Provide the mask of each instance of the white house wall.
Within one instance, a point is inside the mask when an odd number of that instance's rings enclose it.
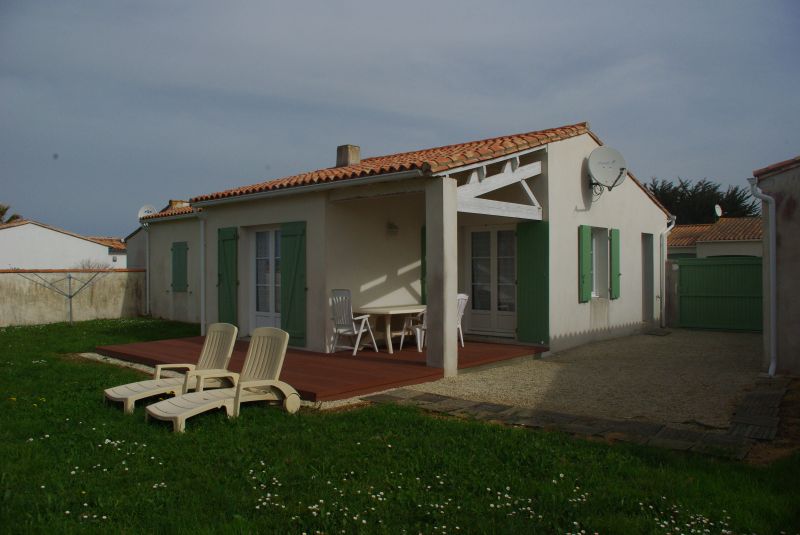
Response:
[[[629,177],[611,192],[606,191],[598,198],[593,198],[588,183],[585,161],[597,144],[588,134],[548,145],[547,179],[548,183],[547,202],[550,237],[550,347],[555,351],[593,340],[634,332],[642,326],[642,233],[653,234],[653,273],[654,293],[658,294],[660,270],[659,236],[666,226],[667,217]],[[578,225],[620,229],[621,292],[618,299],[593,298],[589,303],[579,303],[578,290]],[[659,300],[653,295],[653,317],[657,320],[660,316]]]
[[[144,269],[146,266],[146,252],[145,248],[146,244],[146,231],[140,230],[126,240],[126,249],[127,267],[131,268]]]
[[[414,304],[421,303],[421,229],[425,219],[425,198],[422,192],[331,202],[328,206],[326,228],[328,246],[326,262],[327,296],[332,288],[351,289],[354,307]],[[331,334],[330,309],[326,307],[327,333],[330,341]],[[396,233],[389,229],[390,224],[397,228]]]
[[[152,316],[193,323],[200,322],[199,222],[193,218],[179,220],[151,223],[149,229],[150,265],[149,269],[150,283],[150,310]],[[173,242],[187,242],[187,275],[188,287],[186,292],[172,292],[172,246]],[[136,235],[142,237],[145,242],[144,232],[140,232]]]
[[[800,242],[797,238],[800,233],[800,210],[796,209],[800,201],[800,168],[794,167],[775,174],[761,180],[758,185],[765,193],[776,199],[776,262],[777,316],[774,320],[777,324],[777,372],[783,374],[800,375],[800,309],[800,278],[797,274],[800,270]],[[770,267],[769,240],[769,211],[766,205],[762,203],[764,247],[763,279],[764,355],[764,369],[767,369],[770,356],[770,303],[769,280]]]
[[[108,247],[84,239],[29,223],[0,230],[0,269],[74,269],[89,263],[95,267],[100,266],[114,268],[126,268],[125,255],[110,255]],[[112,261],[115,256],[117,261]]]
[[[307,348],[322,352],[325,348],[325,332],[328,314],[325,308],[326,298],[325,278],[326,262],[325,223],[326,203],[325,193],[280,196],[246,202],[234,202],[205,207],[207,262],[206,277],[207,323],[218,321],[217,265],[218,251],[218,228],[239,227],[238,252],[238,270],[239,282],[237,300],[237,312],[240,334],[249,334],[252,329],[251,313],[254,308],[255,291],[254,282],[254,267],[250,245],[254,232],[267,228],[279,228],[281,223],[305,221],[306,225],[307,304],[306,331]]]

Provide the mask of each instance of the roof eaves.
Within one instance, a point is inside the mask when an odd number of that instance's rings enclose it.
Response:
[[[773,164],[763,168],[754,170],[752,175],[760,181],[773,175],[796,167],[800,167],[800,156],[796,156],[796,157]]]

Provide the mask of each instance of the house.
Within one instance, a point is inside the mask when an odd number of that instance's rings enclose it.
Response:
[[[800,376],[800,304],[796,296],[800,291],[800,242],[797,238],[800,234],[800,156],[753,171],[755,180],[751,183],[756,193],[764,197],[762,205],[764,235],[772,238],[765,241],[764,270],[764,334],[765,355],[768,359],[774,351],[777,367],[771,371]],[[770,276],[774,276],[774,297],[770,289]],[[768,203],[773,205],[770,210]]]
[[[28,219],[20,219],[0,226],[0,269],[26,269],[30,270],[47,269],[114,268],[127,268],[126,247],[121,239],[109,237],[94,237],[84,236]]]
[[[676,225],[670,233],[668,239],[668,258],[672,259],[683,258],[701,258],[727,256],[741,256],[762,257],[762,222],[760,217],[722,217],[712,224],[698,224]]]
[[[427,303],[427,363],[454,375],[456,367],[455,295],[460,291],[471,296],[463,322],[467,335],[523,343],[545,344],[556,350],[607,337],[628,334],[658,320],[669,214],[630,173],[620,168],[621,183],[609,191],[589,182],[586,158],[602,143],[585,122],[567,126],[379,157],[361,158],[359,146],[345,145],[338,147],[336,166],[195,197],[186,205],[170,207],[141,219],[147,241],[150,308],[154,315],[208,325],[218,320],[236,323],[244,335],[261,325],[278,325],[290,332],[292,346],[330,352],[332,331],[329,295],[333,288],[350,288],[355,307]]]

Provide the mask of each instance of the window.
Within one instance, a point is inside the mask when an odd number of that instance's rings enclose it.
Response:
[[[171,286],[173,292],[187,292],[188,288],[188,272],[187,255],[188,247],[187,242],[174,242],[171,249],[172,255],[172,282]]]
[[[256,284],[256,313],[280,313],[280,287],[281,283],[280,274],[280,233],[276,231],[256,232],[256,252],[255,256]]]
[[[592,246],[591,252],[592,258],[591,268],[592,270],[592,297],[596,297],[607,298],[609,287],[609,248],[608,231],[604,228],[595,228],[591,228]]]
[[[617,299],[620,294],[620,230],[601,228],[583,225],[579,227],[579,302],[587,302],[592,298],[606,298]]]

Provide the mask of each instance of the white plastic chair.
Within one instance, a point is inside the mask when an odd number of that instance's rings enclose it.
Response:
[[[347,289],[334,289],[332,292],[332,302],[334,330],[333,353],[339,347],[346,349],[352,349],[355,356],[359,348],[362,335],[366,332],[369,334],[375,352],[378,351],[369,321],[369,315],[364,315],[356,317],[353,316],[351,297],[351,292]],[[356,337],[354,346],[337,346],[338,340],[341,335],[348,336],[352,336]]]
[[[426,318],[425,311],[416,316],[410,316],[405,319],[402,331],[399,349],[402,350],[404,339],[406,332],[414,332],[417,344],[418,351],[421,352],[424,344],[424,339],[427,327],[426,322]],[[465,347],[463,335],[462,320],[469,297],[467,294],[458,294],[457,299],[457,329],[460,341],[462,347]]]

